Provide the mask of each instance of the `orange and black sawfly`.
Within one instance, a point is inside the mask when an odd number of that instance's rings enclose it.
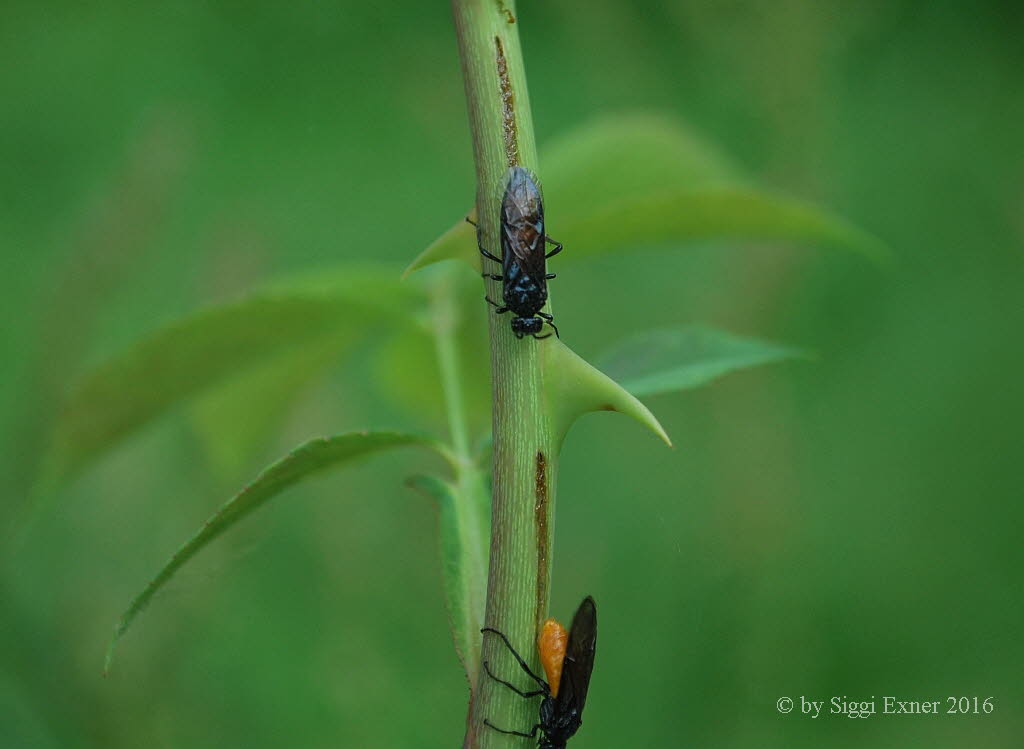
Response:
[[[538,650],[548,681],[536,675],[513,647],[504,634],[494,628],[484,628],[481,632],[492,632],[501,638],[524,672],[538,684],[538,689],[525,691],[494,675],[486,661],[482,664],[488,676],[525,698],[543,695],[538,722],[528,733],[500,728],[485,720],[487,726],[502,733],[535,739],[540,731],[539,749],[563,749],[582,724],[582,717],[594,664],[597,634],[596,606],[592,598],[588,595],[582,602],[576,612],[568,633],[554,618],[546,621],[538,638]]]

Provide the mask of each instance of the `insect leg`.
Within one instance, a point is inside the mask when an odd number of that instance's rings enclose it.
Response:
[[[520,732],[501,729],[489,722],[489,720],[485,719],[484,724],[493,729],[501,733],[509,735],[513,735],[532,739],[536,737],[537,731],[541,729],[541,724],[536,724],[529,733]]]
[[[481,254],[485,257],[492,260],[497,262],[503,264],[503,260],[489,252],[481,243],[479,237],[479,227],[478,229],[478,248]]]
[[[563,245],[556,241],[545,235],[545,240],[550,243],[555,245],[555,249],[554,249],[549,253],[545,255],[545,258],[550,258],[562,251]]]
[[[483,278],[490,278],[497,281],[503,281],[504,277],[500,275],[492,274],[486,273],[488,272],[484,272],[481,274]]]
[[[479,238],[479,224],[473,221],[467,216],[465,220],[468,223],[477,228],[478,244],[478,248],[483,256],[500,263],[504,263],[502,259],[494,255],[484,248]]]
[[[545,690],[541,689],[528,692],[521,691],[515,686],[509,682],[501,679],[494,675],[490,670],[488,661],[483,662],[484,669],[488,676],[494,680],[504,685],[522,697],[529,698],[540,695],[545,694]]]
[[[557,337],[560,338],[560,335],[558,329],[553,322],[553,318],[543,313],[537,313],[545,318],[545,322],[551,327],[553,328]],[[550,337],[550,333],[548,335],[543,337]]]
[[[537,676],[529,667],[522,658],[512,646],[504,634],[493,628],[488,627],[481,629],[481,632],[490,632],[499,635],[524,672],[540,685],[546,694],[550,689],[546,681]]]
[[[499,263],[503,263],[503,260],[501,258],[497,257],[484,248],[482,245],[478,244],[478,248],[483,256]]]
[[[556,278],[556,274],[551,273],[553,274],[546,274],[545,277],[546,280],[550,280]]]
[[[494,306],[497,307],[496,314],[502,314],[508,311],[510,309],[506,306],[501,306],[497,303],[485,296],[485,301]]]

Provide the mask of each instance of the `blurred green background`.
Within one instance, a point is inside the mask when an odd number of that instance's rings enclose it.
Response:
[[[767,185],[827,205],[886,240],[900,257],[891,273],[837,253],[745,243],[604,256],[560,275],[555,292],[562,335],[586,358],[629,332],[691,320],[808,347],[821,359],[744,372],[700,391],[648,399],[677,444],[671,452],[621,416],[589,416],[567,440],[560,478],[552,613],[566,619],[585,592],[601,607],[601,646],[579,746],[820,747],[1011,747],[1024,735],[1024,632],[1022,468],[1024,281],[1024,14],[1015,2],[808,1],[569,2],[522,2],[518,14],[540,144],[598,115],[636,110],[679,116]],[[278,275],[360,258],[406,263],[473,202],[473,166],[455,43],[447,3],[103,3],[98,6],[6,0],[0,12],[0,273],[5,322],[0,330],[0,446],[5,527],[21,509],[60,394],[75,375],[168,320]],[[181,409],[110,454],[63,493],[15,556],[4,555],[0,591],[0,747],[454,747],[462,741],[467,689],[446,630],[432,505],[401,485],[404,475],[437,466],[412,454],[387,455],[292,491],[205,552],[175,580],[124,642],[113,674],[100,678],[103,650],[117,615],[160,565],[261,463],[216,471]],[[372,387],[380,362],[369,345],[305,395],[264,460],[311,436],[375,426],[437,428],[427,412],[411,417]],[[995,698],[993,714],[809,719],[775,712],[779,697]]]

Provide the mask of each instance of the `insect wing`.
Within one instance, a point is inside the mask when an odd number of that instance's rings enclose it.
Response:
[[[544,215],[542,197],[538,186],[527,171],[519,167],[512,168],[502,205],[502,242],[506,250],[518,260],[520,266],[526,274],[535,277],[542,276],[545,270]]]
[[[573,619],[569,635],[566,653],[563,663],[561,683],[556,702],[558,713],[574,712],[579,715],[584,708],[594,663],[597,633],[596,605],[589,595],[581,603]]]

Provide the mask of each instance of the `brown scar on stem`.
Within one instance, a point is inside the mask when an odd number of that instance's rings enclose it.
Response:
[[[511,25],[517,21],[511,11],[507,8],[502,0],[498,0],[498,5],[501,12],[505,14],[507,22]]]
[[[535,520],[537,544],[537,593],[535,613],[535,626],[539,627],[546,613],[547,588],[548,584],[548,545],[549,541],[548,506],[548,488],[547,465],[546,457],[542,451],[537,451],[536,456],[535,483]]]
[[[496,50],[496,59],[500,94],[502,102],[502,115],[506,157],[509,167],[519,165],[518,138],[517,125],[515,115],[515,99],[508,71],[508,67],[500,37],[495,36]]]

